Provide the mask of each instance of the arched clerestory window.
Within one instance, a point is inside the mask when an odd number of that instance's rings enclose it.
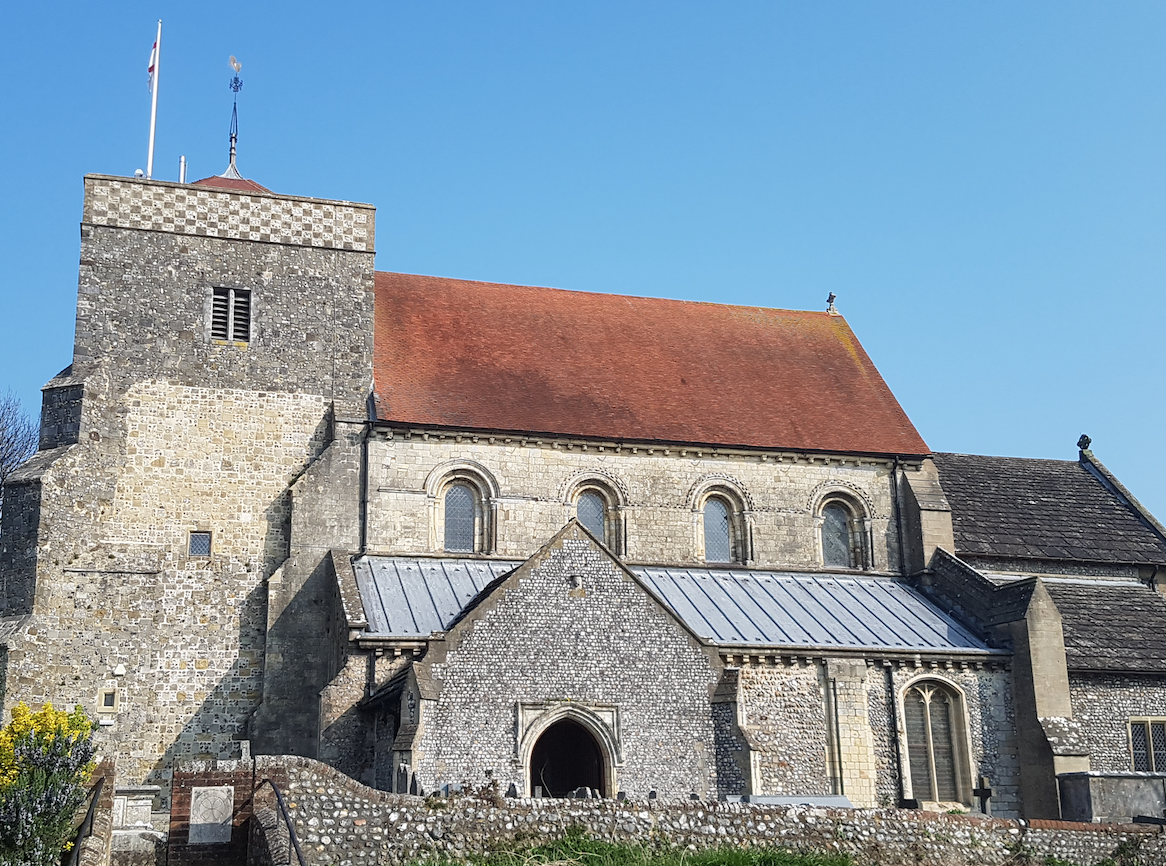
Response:
[[[823,500],[818,510],[818,520],[822,563],[826,567],[860,569],[868,568],[870,562],[865,515],[859,506],[850,497],[832,496]]]
[[[476,552],[478,548],[477,537],[478,512],[476,491],[467,483],[459,482],[450,485],[445,491],[443,512],[444,522],[444,549],[449,552]]]
[[[903,709],[912,797],[916,800],[938,802],[966,802],[969,773],[963,742],[963,709],[960,697],[953,689],[934,681],[920,681],[909,686],[903,696]]]
[[[474,461],[449,461],[436,467],[430,472],[425,484],[429,510],[430,546],[433,551],[463,554],[491,554],[496,544],[497,504],[499,493],[496,481],[486,468]]]
[[[590,531],[593,535],[607,543],[607,515],[608,505],[604,497],[595,490],[588,489],[581,492],[576,501],[576,514],[578,521]]]
[[[851,516],[847,508],[838,503],[830,503],[822,509],[822,526],[821,530],[823,561],[826,566],[844,567],[848,568],[854,565],[852,552],[851,531]]]
[[[735,561],[734,556],[732,513],[729,503],[723,497],[711,496],[704,502],[703,513],[704,543],[704,558],[706,562],[717,563],[727,563]]]
[[[627,555],[624,520],[622,509],[625,499],[621,486],[612,478],[596,473],[589,473],[572,478],[565,489],[564,498],[568,516],[573,517],[614,554],[621,557]]]

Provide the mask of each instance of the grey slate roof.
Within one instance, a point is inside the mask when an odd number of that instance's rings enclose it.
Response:
[[[631,567],[632,572],[697,635],[719,645],[765,647],[861,649],[895,651],[986,652],[986,645],[937,609],[909,585],[891,579],[721,569]],[[354,571],[368,622],[367,633],[385,637],[421,639],[450,627],[490,584],[522,564],[515,561],[364,556],[354,561]]]
[[[1166,563],[1166,542],[1123,499],[1080,462],[938,453],[934,455],[941,484],[951,506],[956,552],[960,556],[989,556],[1006,558],[1118,563]]]
[[[1064,581],[1045,578],[1044,583],[1061,614],[1066,650],[1066,661],[1070,670],[1097,671],[1166,672],[1166,598],[1141,584]]]

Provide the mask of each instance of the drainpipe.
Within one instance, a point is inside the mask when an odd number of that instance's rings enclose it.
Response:
[[[829,678],[830,696],[832,706],[834,743],[837,777],[837,793],[841,796],[845,796],[843,761],[839,724],[840,724],[836,683],[836,677]]]
[[[360,472],[359,531],[359,555],[364,555],[367,551],[368,527],[368,514],[369,458],[370,440],[373,434],[373,419],[375,415],[375,407],[374,398],[371,393],[368,399],[368,421],[366,421],[362,435],[360,461]]]
[[[905,561],[904,540],[902,522],[902,517],[899,500],[898,472],[900,465],[899,457],[895,456],[892,471],[892,493],[893,497],[892,506],[893,515],[895,520],[898,545],[898,551],[897,555],[900,575],[906,578],[905,567]]]

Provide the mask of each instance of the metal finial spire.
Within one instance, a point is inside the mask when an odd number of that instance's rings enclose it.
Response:
[[[242,66],[232,54],[229,59],[229,65],[233,70],[235,74],[231,80],[229,86],[234,95],[230,132],[229,164],[227,169],[220,177],[236,179],[244,179],[237,169],[236,162],[238,130],[237,113],[237,96],[243,85],[243,80],[238,76]]]

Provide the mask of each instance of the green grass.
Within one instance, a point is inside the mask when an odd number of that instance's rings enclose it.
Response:
[[[683,848],[623,843],[617,844],[590,839],[577,831],[568,833],[567,838],[537,845],[494,852],[486,855],[471,855],[468,859],[473,866],[852,866],[849,856],[795,853],[775,849],[723,847],[692,851]]]

